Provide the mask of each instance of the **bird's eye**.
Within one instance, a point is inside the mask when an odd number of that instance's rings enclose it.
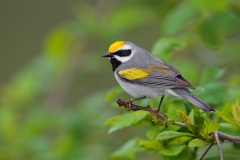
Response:
[[[120,50],[116,52],[116,56],[117,55],[120,57],[125,57],[130,55],[131,54],[131,50],[129,49],[125,50]]]

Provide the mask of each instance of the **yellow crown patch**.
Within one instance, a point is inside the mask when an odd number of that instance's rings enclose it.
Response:
[[[124,45],[124,41],[116,41],[116,42],[110,45],[109,50],[110,53],[114,52]]]

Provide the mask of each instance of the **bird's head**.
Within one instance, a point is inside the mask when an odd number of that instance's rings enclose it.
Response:
[[[132,43],[124,41],[117,41],[113,43],[112,43],[109,48],[108,53],[104,54],[103,57],[107,57],[111,59],[113,58],[122,63],[126,62],[131,59],[134,53],[133,54],[134,45]]]

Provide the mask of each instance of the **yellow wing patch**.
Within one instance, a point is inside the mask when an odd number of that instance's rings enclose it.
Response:
[[[124,41],[116,41],[116,42],[110,45],[109,50],[110,53],[114,52],[124,45]]]
[[[118,72],[120,76],[121,76],[126,79],[131,80],[139,79],[142,78],[147,77],[150,73],[150,71],[140,68],[129,68],[131,69],[126,69]]]
[[[176,73],[168,66],[166,65],[149,65],[151,66],[147,66],[147,68],[152,70],[156,72],[158,72],[164,74],[171,74],[169,75],[174,74]]]

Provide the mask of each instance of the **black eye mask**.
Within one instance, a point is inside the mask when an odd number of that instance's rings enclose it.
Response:
[[[117,55],[120,57],[125,57],[130,55],[131,54],[131,50],[129,49],[125,50],[120,50],[112,54]]]

